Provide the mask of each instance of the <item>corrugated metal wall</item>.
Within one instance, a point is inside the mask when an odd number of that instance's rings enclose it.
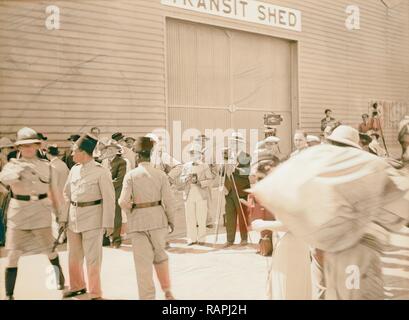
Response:
[[[264,0],[271,3],[301,10],[303,17],[303,31],[299,33],[162,6],[159,0],[115,0],[52,1],[61,8],[61,31],[48,31],[44,26],[45,8],[50,2],[40,1],[3,1],[0,5],[0,134],[12,134],[18,127],[28,124],[50,135],[51,139],[60,140],[68,134],[97,125],[106,133],[118,130],[135,135],[166,124],[165,16],[285,38],[299,41],[299,119],[301,127],[311,132],[319,132],[319,122],[326,107],[332,108],[336,117],[352,125],[358,125],[361,113],[368,111],[369,101],[376,100],[407,103],[409,99],[409,0],[393,1],[396,6],[388,10],[380,0],[312,0]],[[351,3],[361,8],[361,30],[349,31],[345,28],[346,8]],[[396,138],[394,125],[387,132],[389,140]]]
[[[50,5],[50,1],[0,1],[0,134],[14,134],[18,128],[27,125],[47,134],[50,139],[58,142],[66,139],[69,134],[86,131],[95,126],[101,127],[103,135],[118,131],[135,136],[166,125],[165,88],[164,35],[162,17],[154,12],[155,4],[151,1],[90,1],[51,1],[60,8],[61,30],[48,30],[45,26],[46,13],[45,8]]]

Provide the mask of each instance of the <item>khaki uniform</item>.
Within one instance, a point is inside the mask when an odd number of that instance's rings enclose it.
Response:
[[[71,170],[64,189],[64,197],[70,208],[64,211],[59,221],[68,222],[68,230],[67,234],[68,240],[70,284],[70,290],[75,291],[86,288],[82,267],[84,258],[86,259],[90,297],[94,298],[102,295],[101,289],[100,273],[102,258],[102,239],[105,228],[114,228],[115,206],[115,193],[110,172],[100,164],[92,160],[86,164],[74,166]],[[83,207],[75,206],[70,202],[76,202],[80,203],[97,201],[102,200],[101,204],[87,206]]]
[[[189,162],[184,165],[182,170],[181,181],[186,184],[184,199],[185,199],[185,212],[188,243],[204,242],[206,235],[206,221],[208,210],[208,201],[210,197],[209,187],[213,182],[213,176],[208,165],[200,161],[196,162]],[[196,182],[191,180],[191,179],[194,174],[197,178]]]
[[[139,299],[155,299],[155,289],[153,281],[153,271],[152,264],[159,264],[168,260],[168,256],[165,250],[166,236],[168,233],[168,224],[174,224],[175,208],[175,201],[170,186],[167,175],[159,169],[155,169],[149,162],[142,162],[133,170],[126,174],[124,180],[123,187],[119,201],[120,206],[127,211],[128,229],[128,234],[132,241],[135,266],[138,283]],[[140,208],[130,209],[133,204],[141,204],[155,202],[162,201],[162,205],[138,209]]]
[[[11,190],[14,195],[25,196],[34,196],[30,201],[24,201],[11,198],[7,215],[7,226],[6,247],[9,251],[9,256],[8,267],[17,267],[18,262],[20,255],[45,253],[49,255],[50,259],[55,258],[57,254],[51,254],[54,239],[52,235],[51,224],[52,201],[50,197],[50,184],[54,191],[57,189],[55,180],[50,177],[55,175],[55,169],[50,166],[48,161],[37,159],[26,159],[20,158],[7,163],[0,174],[0,181],[4,184],[10,186]],[[38,200],[34,197],[45,194],[49,194],[44,199]],[[24,165],[32,167],[27,170],[22,170]],[[57,206],[59,206],[58,199],[55,199]]]

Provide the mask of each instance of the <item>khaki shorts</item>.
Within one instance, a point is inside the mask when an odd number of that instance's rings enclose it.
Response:
[[[6,238],[6,249],[14,251],[21,251],[24,255],[33,254],[38,254],[51,252],[55,240],[53,236],[51,226],[50,227],[32,230],[21,230],[10,228],[7,229]]]

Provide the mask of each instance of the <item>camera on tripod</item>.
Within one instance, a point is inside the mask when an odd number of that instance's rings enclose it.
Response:
[[[269,126],[279,126],[284,120],[281,115],[276,114],[273,112],[271,112],[264,115],[264,126],[268,127]]]
[[[378,107],[378,103],[374,103],[372,107],[372,117],[377,117],[379,114]]]

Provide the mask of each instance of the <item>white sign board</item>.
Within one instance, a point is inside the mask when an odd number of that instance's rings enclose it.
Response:
[[[302,28],[301,17],[301,11],[271,4],[259,1],[249,0],[161,0],[161,4],[165,5],[223,17],[249,22],[287,29],[289,30],[301,32]]]

